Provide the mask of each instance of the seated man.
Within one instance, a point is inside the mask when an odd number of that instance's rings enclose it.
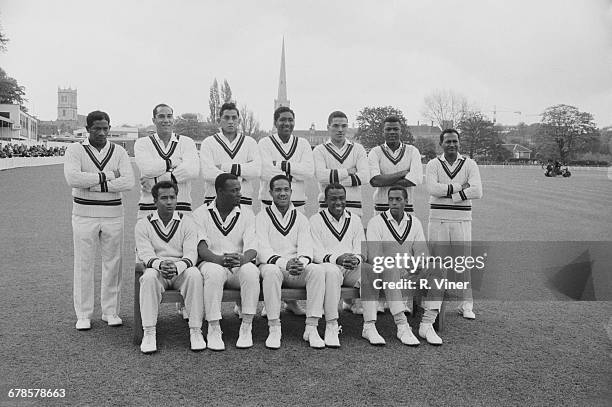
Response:
[[[398,254],[405,253],[411,256],[429,256],[425,237],[420,221],[414,216],[404,212],[408,194],[403,186],[393,186],[388,191],[388,198],[389,210],[372,217],[367,226],[368,256],[369,262],[376,265],[375,256],[394,257]],[[382,281],[387,282],[398,282],[405,278],[407,270],[413,273],[411,277],[419,277],[426,280],[428,285],[427,300],[422,301],[425,310],[419,330],[419,335],[433,345],[441,345],[442,341],[435,331],[433,326],[442,302],[444,290],[437,289],[432,279],[441,279],[444,275],[443,270],[430,268],[421,271],[405,269],[401,266],[385,267],[382,273]],[[413,334],[405,316],[406,307],[402,297],[402,291],[387,286],[384,290],[392,314],[397,327],[397,336],[403,344],[410,346],[417,346],[421,343]],[[364,307],[364,323],[363,336],[371,342],[378,334],[375,329],[376,313],[366,316]],[[370,293],[373,288],[369,287]]]
[[[325,344],[317,330],[318,321],[322,314],[326,283],[324,267],[312,263],[313,248],[308,220],[302,213],[295,209],[291,201],[291,183],[286,175],[279,174],[270,179],[269,188],[274,204],[261,210],[256,217],[256,230],[259,247],[258,256],[263,283],[264,302],[268,313],[269,336],[266,341],[266,347],[273,349],[280,349],[281,333],[280,315],[281,303],[281,286],[296,288],[306,287],[307,296],[306,307],[306,327],[302,338],[314,348],[324,348]]]
[[[142,353],[152,353],[156,351],[156,327],[159,305],[162,299],[162,293],[169,288],[178,289],[183,297],[189,320],[191,349],[195,351],[204,350],[206,346],[201,330],[203,315],[203,295],[202,278],[198,269],[194,267],[197,257],[198,232],[196,226],[190,218],[175,212],[178,190],[178,186],[170,181],[161,181],[154,185],[151,191],[157,211],[137,221],[135,229],[135,239],[137,258],[147,266],[144,273],[140,278],[140,306],[144,331],[141,349]]]
[[[346,192],[344,186],[338,183],[327,184],[324,190],[325,208],[310,218],[310,223],[314,246],[314,258],[316,263],[321,263],[326,272],[326,288],[324,304],[326,327],[324,340],[327,347],[340,347],[338,336],[338,305],[341,295],[341,286],[360,287],[362,266],[371,269],[371,265],[362,262],[362,244],[365,240],[364,230],[359,216],[346,210]],[[377,301],[363,301],[364,315],[364,321],[376,320],[377,308]],[[372,344],[385,345],[384,339],[376,332],[376,328],[372,326],[373,331],[367,333]]]
[[[208,204],[204,204],[194,212],[194,218],[200,229],[198,249],[199,258],[203,261],[199,266],[204,282],[204,301],[208,326],[207,340],[209,349],[220,351],[225,349],[220,327],[222,298],[224,286],[240,289],[242,304],[242,322],[236,346],[240,348],[249,348],[253,346],[252,335],[252,321],[255,314],[260,292],[259,270],[251,261],[257,257],[255,234],[255,217],[249,205],[240,205],[241,195],[241,183],[237,176],[227,173],[222,173],[215,178],[215,190],[216,198]]]

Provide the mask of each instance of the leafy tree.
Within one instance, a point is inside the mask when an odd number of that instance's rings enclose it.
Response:
[[[510,157],[511,153],[500,145],[504,143],[493,122],[480,112],[476,111],[474,112],[466,113],[457,126],[461,132],[461,150],[472,158],[482,158],[488,160],[503,161]]]
[[[9,41],[8,37],[5,35],[0,26],[0,52],[6,52],[7,49],[7,45]]]
[[[219,109],[221,105],[220,100],[219,89],[217,80],[215,78],[210,88],[209,95],[209,109],[210,115],[208,118],[208,123],[216,123],[217,119],[219,116]]]
[[[425,97],[422,113],[423,116],[433,121],[440,129],[453,128],[457,127],[469,110],[468,103],[466,97],[458,93],[451,90],[437,90]]]
[[[572,158],[578,153],[586,151],[591,143],[600,136],[593,120],[593,116],[589,113],[579,111],[576,107],[564,104],[560,104],[546,108],[542,115],[542,120],[536,143],[542,147],[547,144],[555,146],[557,151],[558,157],[565,162]]]
[[[425,157],[427,161],[436,157],[437,155],[437,145],[434,138],[428,137],[417,137],[414,141],[413,145],[418,149],[422,156],[426,156]]]
[[[222,103],[232,102],[233,101],[232,96],[232,91],[228,82],[224,78],[224,83],[221,89],[220,97],[222,101]]]
[[[394,115],[399,117],[402,129],[400,137],[402,141],[412,143],[414,138],[408,129],[406,119],[403,114],[402,111],[391,106],[386,106],[382,107],[364,107],[359,113],[357,117],[358,130],[355,137],[366,149],[385,143],[383,130],[384,126],[384,119],[389,116]]]
[[[21,86],[17,83],[16,79],[8,76],[4,70],[0,67],[0,103],[7,104],[17,104],[22,105],[28,100],[25,97],[25,87]],[[22,110],[25,111],[25,107],[22,106]]]
[[[217,126],[212,123],[198,121],[196,113],[185,113],[178,117],[175,122],[175,133],[186,136],[198,141],[200,141],[209,136],[215,134],[218,130]]]

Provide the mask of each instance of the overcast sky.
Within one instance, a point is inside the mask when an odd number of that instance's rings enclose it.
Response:
[[[208,115],[208,90],[214,78],[227,79],[239,104],[247,104],[265,129],[271,128],[274,102],[277,93],[282,38],[285,37],[288,95],[296,115],[297,128],[324,128],[329,112],[340,109],[347,113],[351,124],[363,106],[392,105],[402,110],[410,123],[423,122],[423,98],[437,88],[458,91],[488,114],[497,106],[499,123],[539,122],[538,114],[549,105],[564,103],[592,113],[598,126],[612,125],[612,2],[600,0],[503,1],[292,1],[270,0],[246,1],[128,1],[0,0],[0,25],[10,40],[7,53],[0,54],[0,66],[26,88],[29,109],[44,121],[57,119],[57,86],[78,88],[79,114],[99,108],[110,113],[112,124],[149,124],[153,105],[162,102],[172,105],[176,113],[197,112]],[[502,111],[522,111],[520,116]]]

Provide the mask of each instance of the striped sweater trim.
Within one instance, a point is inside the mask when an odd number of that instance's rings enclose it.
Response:
[[[472,207],[468,205],[459,205],[439,204],[433,204],[433,203],[429,205],[431,209],[446,210],[471,211]]]
[[[121,199],[103,200],[88,199],[77,197],[73,197],[73,201],[78,204],[85,205],[111,206],[120,206],[123,204],[122,203]]]

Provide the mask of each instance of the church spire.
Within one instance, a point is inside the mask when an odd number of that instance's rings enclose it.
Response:
[[[290,102],[287,98],[286,74],[285,63],[285,47],[284,38],[283,36],[282,48],[281,61],[279,81],[278,94],[277,99],[275,99],[275,111],[278,107],[285,106],[290,107]]]

